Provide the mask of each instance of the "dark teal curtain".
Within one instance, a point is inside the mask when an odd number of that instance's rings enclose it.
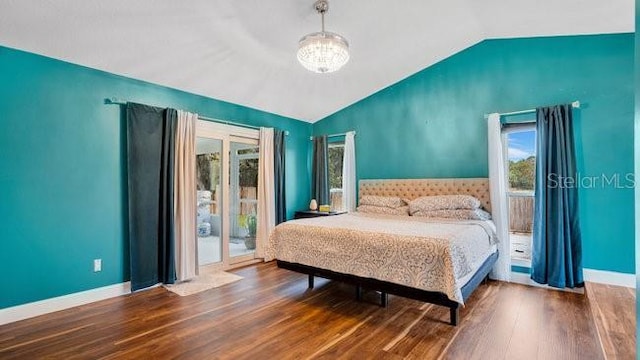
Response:
[[[313,155],[312,178],[312,198],[317,200],[318,205],[329,205],[329,190],[328,167],[328,146],[327,135],[322,136],[317,136],[313,138]]]
[[[140,104],[128,103],[126,111],[127,115],[127,149],[129,236],[131,280],[132,291],[141,289],[160,283],[174,283],[176,278],[175,262],[173,208],[173,179],[174,171],[173,166],[175,135],[175,124],[177,120],[177,111],[173,109],[164,109]]]
[[[583,286],[581,238],[578,209],[578,190],[573,181],[577,181],[574,139],[573,132],[573,116],[571,104],[567,104],[536,109],[537,145],[534,224],[531,278],[536,282],[560,288],[567,287],[571,288]]]
[[[276,212],[275,223],[276,225],[286,221],[286,207],[285,184],[285,132],[274,128],[274,163],[275,197],[275,208]]]

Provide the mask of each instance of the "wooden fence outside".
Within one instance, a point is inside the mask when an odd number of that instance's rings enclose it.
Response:
[[[256,214],[257,210],[257,187],[240,187],[240,208],[239,214],[241,215]],[[213,200],[210,205],[210,214],[218,214],[217,204],[218,202],[218,198],[214,190],[212,196]]]
[[[239,214],[242,215],[257,214],[257,187],[240,187],[240,210]]]
[[[534,196],[522,196],[524,195],[513,196],[509,195],[509,213],[510,231],[512,232],[531,233],[533,229]]]

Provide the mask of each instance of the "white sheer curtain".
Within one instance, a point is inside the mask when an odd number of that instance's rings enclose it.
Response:
[[[345,135],[342,176],[342,189],[343,209],[347,211],[352,212],[356,210],[356,169],[355,146],[355,131],[348,131]]]
[[[275,226],[275,196],[274,163],[274,128],[260,128],[259,151],[258,186],[257,197],[258,197],[257,212],[257,226],[258,224],[256,243],[256,257],[264,257],[264,250],[269,238],[271,232]]]
[[[500,114],[494,113],[489,115],[488,122],[488,151],[489,173],[491,206],[492,218],[496,226],[497,230],[499,257],[490,275],[495,279],[505,281],[510,281],[511,266],[508,213],[507,202],[505,165],[503,147],[503,136],[501,131]]]
[[[197,251],[196,222],[196,171],[195,130],[197,114],[179,110],[175,138],[175,152],[174,165],[175,169],[174,188],[175,248],[176,275],[179,282],[193,278],[198,274]]]

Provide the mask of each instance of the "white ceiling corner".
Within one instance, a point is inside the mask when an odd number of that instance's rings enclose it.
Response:
[[[500,38],[634,32],[634,0],[564,0],[514,1],[490,0],[425,1],[421,0],[330,0],[330,9],[326,16],[326,29],[344,35],[350,44],[351,61],[339,72],[328,74],[311,73],[298,64],[295,56],[298,40],[305,34],[320,30],[320,19],[312,6],[314,0],[247,0],[243,1],[203,0],[174,1],[140,0],[136,1],[36,0],[5,0],[0,3],[0,45],[16,48],[102,70],[175,88],[309,122],[317,121],[459,51],[488,38]]]

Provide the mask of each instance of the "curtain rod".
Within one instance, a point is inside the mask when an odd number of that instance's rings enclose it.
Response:
[[[260,128],[259,126],[255,126],[241,123],[234,122],[226,120],[217,119],[204,116],[198,115],[198,119],[219,123],[247,128],[259,130]],[[105,99],[105,104],[114,105],[126,105],[128,101],[124,101],[114,97]],[[289,131],[284,131],[285,135],[289,136]]]
[[[344,136],[346,135],[346,132],[342,133],[339,133],[327,135],[327,138],[333,137]],[[312,136],[310,136],[310,140],[313,140],[314,137]],[[354,134],[355,137],[355,131],[352,131]]]
[[[501,116],[507,116],[523,114],[535,112],[536,111],[535,107],[534,109],[530,109],[518,111],[502,113],[497,113]],[[580,108],[581,104],[580,105],[580,101],[575,101],[571,103],[571,104],[573,108]],[[490,114],[485,114],[484,117],[486,119],[488,118]]]

